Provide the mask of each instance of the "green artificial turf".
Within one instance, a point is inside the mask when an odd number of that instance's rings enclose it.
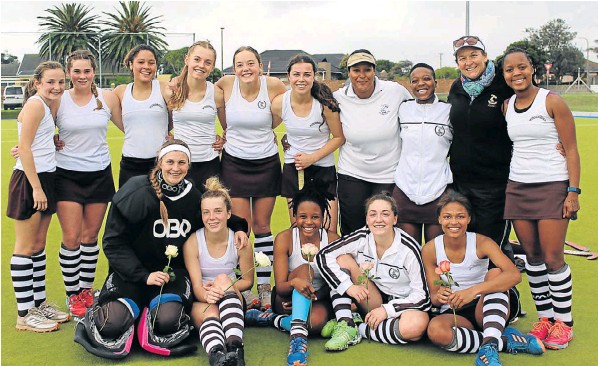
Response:
[[[90,365],[124,363],[131,365],[162,364],[177,365],[208,365],[207,357],[198,342],[199,350],[191,356],[168,359],[148,354],[135,346],[126,361],[116,362],[95,357],[73,342],[74,321],[64,324],[58,332],[43,334],[16,331],[14,327],[16,318],[16,304],[11,282],[9,265],[14,241],[13,221],[2,214],[1,278],[2,301],[1,318],[1,365]],[[503,365],[593,365],[595,347],[598,342],[598,336],[594,335],[596,325],[594,292],[590,285],[598,271],[598,261],[589,261],[584,258],[566,256],[572,269],[574,281],[574,297],[575,339],[566,351],[549,351],[542,356],[500,354]],[[428,365],[457,366],[474,364],[474,355],[452,354],[441,350],[426,342],[404,346],[390,346],[366,341],[341,353],[326,353],[323,349],[324,339],[309,339],[309,365],[413,365],[424,366]],[[598,215],[598,159],[598,119],[577,119],[577,135],[582,164],[582,183],[581,209],[578,221],[571,223],[567,239],[598,250],[598,243],[593,218]],[[250,328],[245,331],[245,350],[247,365],[285,365],[288,348],[288,335],[272,329]],[[54,217],[48,234],[47,247],[47,292],[49,300],[64,307],[65,295],[58,260],[58,252],[61,236],[58,220]],[[8,185],[14,161],[9,155],[9,150],[17,141],[16,121],[3,119],[1,152],[2,172],[2,197],[0,210],[4,213],[7,200]],[[515,327],[525,332],[530,329],[535,313],[525,275],[522,284],[518,286],[522,294],[523,308],[530,314],[516,323]],[[109,127],[109,141],[113,162],[112,167],[116,182],[123,138],[122,133],[113,126]],[[289,226],[288,213],[284,199],[278,198],[272,220],[272,232],[276,234]],[[94,287],[100,288],[107,273],[107,261],[101,253]]]

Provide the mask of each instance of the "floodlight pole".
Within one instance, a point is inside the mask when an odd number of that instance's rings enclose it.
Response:
[[[590,83],[589,78],[589,41],[587,38],[583,37],[579,37],[577,38],[582,39],[586,41],[586,83],[589,88]]]
[[[469,9],[470,1],[466,1],[466,24],[465,35],[470,35],[470,11]]]
[[[223,27],[219,28],[221,29],[221,73],[222,77],[224,75],[223,66],[224,57],[223,52],[223,32],[225,28]]]

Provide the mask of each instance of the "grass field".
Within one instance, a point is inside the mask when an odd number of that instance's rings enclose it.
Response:
[[[72,341],[75,323],[71,321],[61,327],[60,331],[49,334],[39,334],[15,331],[16,305],[11,282],[9,265],[14,243],[13,222],[4,215],[7,199],[8,185],[14,161],[9,155],[9,150],[17,141],[16,121],[12,119],[1,120],[2,141],[1,148],[2,213],[1,280],[2,299],[1,316],[1,364],[6,365],[99,365],[115,363],[91,355]],[[596,327],[594,291],[590,288],[598,269],[598,261],[588,261],[581,257],[566,257],[574,276],[574,297],[575,339],[566,351],[550,351],[541,356],[501,354],[503,365],[590,365],[595,362],[593,352],[598,341],[598,336],[593,334]],[[366,341],[344,352],[336,354],[323,352],[323,339],[311,339],[309,345],[309,360],[311,365],[339,365],[346,366],[370,364],[375,365],[427,365],[440,364],[444,366],[473,365],[475,356],[451,354],[436,348],[426,342],[405,346],[390,346]],[[598,151],[594,142],[598,140],[598,119],[577,119],[577,134],[582,163],[582,182],[583,194],[580,198],[582,209],[577,220],[570,225],[568,240],[588,246],[598,252],[598,243],[593,219],[598,213],[598,169]],[[288,335],[272,329],[248,328],[245,333],[247,365],[285,365],[288,346]],[[48,235],[47,249],[47,292],[49,300],[60,305],[64,304],[64,289],[57,258],[61,237],[58,221],[54,216]],[[194,355],[166,360],[135,348],[125,362],[129,365],[164,364],[175,365],[208,365],[207,357],[198,342],[199,350]],[[519,288],[522,294],[523,308],[529,312],[528,318],[522,318],[515,326],[524,332],[530,329],[535,312],[525,277]],[[113,160],[112,167],[116,182],[123,138],[122,134],[112,125],[109,130],[109,142]],[[272,230],[275,234],[288,227],[288,215],[284,199],[278,198],[272,220]],[[101,254],[94,287],[100,288],[107,273],[107,260]]]

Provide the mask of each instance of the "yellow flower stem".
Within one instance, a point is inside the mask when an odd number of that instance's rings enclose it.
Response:
[[[224,291],[225,292],[227,291],[232,287],[246,274],[252,270],[255,269],[256,266],[254,266],[242,274],[239,278],[235,279]],[[212,304],[208,304],[208,305],[203,311],[204,314],[209,308]]]
[[[163,290],[164,284],[162,284],[159,295],[158,304],[157,306],[155,315],[153,319],[152,320],[152,328],[154,328],[156,319],[157,318],[160,305],[162,292]],[[171,256],[168,256],[168,263],[166,267],[166,268],[170,268]]]

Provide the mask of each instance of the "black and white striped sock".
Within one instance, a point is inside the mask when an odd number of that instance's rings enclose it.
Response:
[[[408,342],[404,340],[399,331],[399,318],[390,318],[382,321],[375,330],[369,329],[368,325],[364,323],[360,323],[358,327],[360,333],[362,337],[371,339],[377,342],[388,344],[405,344]]]
[[[570,268],[566,263],[563,267],[553,272],[548,272],[548,279],[555,319],[560,320],[568,326],[573,326],[572,311],[572,277]]]
[[[266,233],[260,234],[255,234],[254,247],[254,253],[262,252],[269,257],[270,260],[273,264],[273,245],[274,243],[272,234],[270,232]],[[270,279],[272,270],[272,266],[267,267],[260,267],[256,268],[257,282],[258,285],[265,284],[270,284]]]
[[[538,314],[538,318],[542,318],[544,317],[548,318],[552,321],[554,317],[553,305],[549,286],[547,269],[545,263],[541,263],[533,264],[526,261],[526,271],[530,287],[532,297]]]
[[[210,317],[205,319],[199,328],[199,338],[201,343],[207,354],[210,354],[213,348],[219,346],[224,349],[225,341],[224,333],[222,327],[220,320],[214,317]]]
[[[307,326],[306,322],[300,319],[295,319],[291,321],[290,335],[291,337],[292,338],[300,337],[307,338],[308,334]]]
[[[333,308],[337,321],[346,321],[349,326],[356,326],[352,317],[351,306],[352,301],[350,297],[341,295],[335,290],[331,290],[331,300]]]
[[[509,306],[507,293],[500,292],[485,294],[483,302],[483,338],[482,345],[489,343],[494,343],[499,351],[505,347],[502,337],[508,317]]]
[[[35,307],[33,287],[33,262],[31,257],[12,254],[10,265],[11,276],[17,302],[18,315],[21,317],[27,315],[29,309]]]
[[[59,260],[67,297],[76,294],[80,292],[79,282],[80,278],[80,262],[81,252],[80,247],[74,250],[69,250],[62,243],[59,253]]]
[[[81,243],[80,248],[81,257],[80,260],[80,270],[79,285],[80,289],[89,289],[93,288],[93,284],[95,277],[96,268],[99,255],[99,247],[97,241],[92,243]]]
[[[43,303],[46,299],[45,278],[46,280],[46,253],[44,248],[43,250],[37,253],[33,254],[31,258],[33,263],[33,289],[35,305],[37,307]]]
[[[450,344],[444,347],[442,347],[448,351],[460,353],[476,353],[479,349],[482,343],[483,337],[482,333],[478,331],[462,327],[457,327],[456,330],[453,326],[453,338]]]
[[[273,326],[277,329],[281,331],[287,331],[287,330],[283,325],[282,321],[284,320],[282,319],[288,318],[291,316],[289,315],[281,315],[275,314],[272,322]]]
[[[230,344],[243,345],[244,316],[242,304],[235,291],[227,291],[218,304],[220,315],[220,322],[221,322],[225,337],[225,341],[228,347]]]

